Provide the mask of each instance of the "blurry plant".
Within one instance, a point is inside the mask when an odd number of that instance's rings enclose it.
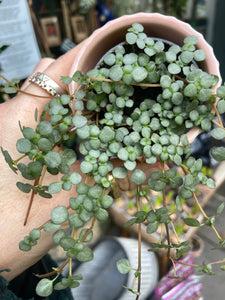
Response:
[[[5,100],[4,98],[5,94],[4,90],[4,86],[1,82],[0,85],[0,103],[4,102]],[[0,47],[0,56],[1,54],[4,50],[8,48],[8,45],[4,45]],[[2,68],[0,64],[0,73],[2,70]]]
[[[94,0],[79,0],[78,3],[79,1],[78,9],[79,7],[79,12],[80,14],[84,14],[85,15],[89,13],[90,9],[96,5],[96,1]]]
[[[152,0],[153,4],[152,4],[154,13],[155,12],[160,12],[168,15],[172,15],[178,18],[182,18],[186,8],[187,4],[189,0],[163,0],[159,1],[155,0]]]
[[[188,2],[190,0],[144,0],[140,1],[130,0],[122,2],[118,0],[114,0],[112,4],[112,7],[114,12],[117,17],[127,14],[131,14],[139,12],[157,12],[177,17],[181,19],[182,19]]]
[[[155,251],[166,250],[168,258],[173,263],[190,250],[189,241],[181,241],[179,234],[183,232],[182,228],[174,226],[171,213],[182,214],[185,202],[193,197],[196,205],[204,217],[200,223],[193,214],[183,219],[185,226],[192,227],[206,226],[213,230],[218,240],[218,247],[223,247],[225,242],[215,227],[216,217],[223,212],[224,204],[219,206],[214,216],[208,216],[195,196],[199,184],[206,185],[210,188],[215,188],[215,181],[202,173],[202,161],[191,156],[188,134],[189,130],[195,127],[200,127],[202,131],[210,131],[212,122],[218,127],[211,131],[214,139],[224,139],[225,131],[220,116],[225,110],[225,85],[213,90],[218,81],[217,76],[208,74],[197,67],[195,62],[203,61],[205,57],[203,50],[195,48],[198,40],[195,36],[185,37],[183,46],[173,45],[148,37],[141,24],[134,24],[128,30],[124,44],[116,46],[113,50],[105,55],[98,68],[88,71],[85,75],[78,71],[71,77],[62,77],[63,83],[68,85],[74,80],[79,86],[74,93],[55,98],[45,105],[39,121],[35,112],[37,125],[35,129],[21,125],[22,136],[16,143],[16,147],[21,156],[14,160],[4,148],[2,152],[6,161],[15,173],[20,172],[28,183],[17,182],[17,188],[26,193],[31,193],[31,201],[36,193],[45,198],[49,198],[63,190],[69,191],[75,184],[77,194],[69,199],[69,207],[57,206],[52,210],[50,220],[38,228],[32,230],[19,244],[21,251],[29,251],[37,243],[42,231],[53,232],[53,241],[65,251],[67,258],[64,264],[48,274],[38,276],[42,278],[37,287],[37,294],[44,297],[51,294],[52,290],[79,286],[82,275],[72,275],[71,264],[73,258],[85,263],[93,259],[93,253],[86,243],[92,240],[95,221],[104,222],[108,217],[108,209],[114,201],[111,189],[115,182],[128,176],[130,181],[136,186],[135,200],[137,212],[124,226],[138,225],[139,254],[138,263],[134,276],[139,286],[128,288],[139,297],[141,290],[140,282],[141,276],[141,226],[145,221],[147,234],[154,234],[160,227],[166,237],[164,242],[161,237],[157,243],[151,243],[151,249]],[[76,161],[76,152],[63,146],[75,134],[80,141],[79,150],[84,158],[79,166],[82,176],[76,172],[71,172],[70,168]],[[54,280],[46,279],[50,274],[56,277],[68,263],[70,270],[69,277],[54,285]],[[211,151],[212,156],[219,161],[225,160],[225,147],[214,147]],[[61,180],[52,182],[47,187],[43,181],[47,171],[54,176],[61,173]],[[168,209],[166,192],[171,189],[176,191],[176,198],[169,197],[173,201],[172,212]],[[151,201],[149,190],[160,194],[157,206]],[[156,163],[159,169],[147,176],[142,167],[147,165],[150,170]],[[197,269],[209,275],[212,263]],[[69,222],[71,230],[69,235],[61,228],[64,222]],[[118,265],[123,272],[131,270],[125,261]],[[145,198],[151,210],[142,209],[142,198]],[[169,226],[172,228],[177,242],[171,241]],[[17,89],[15,83],[8,83],[8,92],[12,92],[11,88]],[[115,158],[120,159],[120,166],[115,167],[113,163]],[[31,159],[28,165],[22,162],[24,157]],[[214,120],[213,109],[219,121]],[[91,226],[85,225],[91,220]],[[68,207],[73,211],[68,214]],[[79,235],[76,229],[81,229]]]

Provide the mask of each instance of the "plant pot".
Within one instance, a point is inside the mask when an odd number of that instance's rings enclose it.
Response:
[[[157,13],[139,13],[132,15],[126,15],[109,22],[105,25],[94,32],[86,41],[76,56],[73,65],[72,64],[70,75],[72,76],[75,71],[79,70],[85,73],[96,66],[97,62],[103,57],[106,52],[118,44],[124,41],[124,37],[128,28],[134,23],[140,23],[144,26],[146,34],[149,36],[167,40],[178,45],[182,45],[184,38],[191,35],[197,36],[199,40],[197,48],[205,51],[206,55],[206,60],[200,63],[199,67],[208,73],[216,75],[220,77],[219,64],[214,54],[212,47],[207,43],[202,35],[191,27],[190,25],[175,18]],[[75,92],[76,84],[72,83],[70,87],[71,92]]]
[[[192,35],[194,35],[198,37],[197,49],[203,49],[206,55],[206,59],[198,64],[200,68],[208,73],[219,77],[219,81],[215,88],[221,83],[221,78],[219,68],[219,64],[215,56],[212,48],[205,40],[202,34],[193,29],[189,24],[179,20],[174,17],[167,16],[157,13],[139,13],[131,15],[126,15],[109,22],[107,24],[93,32],[93,33],[84,43],[74,60],[74,62],[71,68],[70,75],[72,77],[76,70],[85,73],[91,69],[95,68],[97,64],[106,53],[112,48],[124,41],[124,39],[127,29],[134,23],[141,23],[144,27],[144,31],[148,36],[166,40],[178,45],[182,45],[185,37]],[[194,140],[201,132],[201,128],[192,128],[188,134],[189,141],[191,144]],[[72,82],[70,86],[70,92],[73,93],[78,86],[75,82]]]

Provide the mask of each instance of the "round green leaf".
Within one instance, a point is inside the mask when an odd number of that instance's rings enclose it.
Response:
[[[60,240],[64,237],[66,237],[66,234],[64,230],[62,229],[60,229],[56,231],[53,235],[53,240],[56,245],[59,245]]]
[[[17,89],[13,87],[7,86],[6,85],[3,89],[6,94],[12,94],[17,93]]]
[[[212,178],[208,178],[210,179],[207,179],[206,183],[209,188],[214,189],[216,188],[216,184],[214,180]]]
[[[206,55],[204,51],[205,50],[199,49],[195,51],[194,54],[194,60],[197,61],[202,61],[206,59]]]
[[[183,63],[188,64],[192,61],[194,56],[193,52],[189,51],[185,51],[181,53],[180,57]]]
[[[225,148],[223,147],[213,147],[210,152],[211,152],[211,154],[215,160],[220,161],[221,161],[225,160]]]
[[[217,96],[220,98],[225,98],[225,86],[221,86],[217,88]]]
[[[112,172],[112,175],[116,178],[122,179],[126,177],[127,176],[127,172],[126,168],[125,168],[121,166],[117,167],[115,167]]]
[[[201,128],[205,131],[209,131],[211,129],[212,123],[211,122],[208,118],[204,118],[201,122]]]
[[[162,88],[169,88],[171,84],[171,78],[167,75],[162,75],[160,80],[160,84]]]
[[[85,197],[85,195],[79,195],[76,197],[71,197],[69,203],[70,201],[70,206],[73,210],[77,210],[83,202]]]
[[[103,188],[102,187],[98,185],[93,185],[95,186],[90,187],[88,192],[88,196],[92,197],[93,198],[98,199],[102,196],[103,192]]]
[[[124,64],[126,64],[131,65],[137,62],[138,56],[134,53],[129,53],[125,55],[124,56],[123,60]]]
[[[137,39],[137,35],[136,34],[132,32],[128,32],[126,35],[126,40],[128,44],[132,44],[131,45],[136,43]]]
[[[189,36],[188,36],[184,39],[184,43],[189,44],[190,44],[194,45],[198,43],[198,37],[193,35]]]
[[[176,53],[172,51],[167,51],[166,54],[166,60],[170,63],[175,61],[177,56],[176,57]]]
[[[79,100],[75,101],[75,102],[74,106],[75,110],[81,111],[84,110],[84,105],[83,101]]]
[[[103,59],[104,61],[107,65],[111,66],[115,63],[116,59],[115,55],[113,53],[109,53],[105,55]]]
[[[38,240],[40,238],[41,234],[41,230],[37,228],[36,228],[32,230],[31,230],[29,234],[30,237],[34,240]]]
[[[115,134],[113,130],[108,126],[105,126],[102,130],[99,135],[100,140],[104,143],[108,143],[109,142],[114,138]]]
[[[19,249],[26,252],[31,250],[32,246],[28,244],[23,241],[22,240],[19,244]]]
[[[195,84],[190,83],[190,84],[187,85],[184,89],[184,95],[188,97],[194,97],[197,93],[197,89]]]
[[[149,187],[155,191],[161,191],[166,187],[166,183],[162,181],[158,180],[152,180],[151,177],[148,181],[148,183]]]
[[[89,188],[88,184],[84,183],[80,183],[78,184],[77,185],[76,190],[79,195],[86,194],[87,194]],[[82,198],[82,196],[78,196],[81,198]]]
[[[59,225],[57,224],[61,224],[63,223],[67,220],[69,215],[66,207],[64,206],[58,206],[54,208],[51,212],[51,219],[53,223]]]
[[[83,204],[84,208],[89,212],[91,212],[93,209],[93,203],[92,199],[91,199],[87,197],[85,197]]]
[[[90,162],[82,161],[80,165],[80,169],[82,173],[86,174],[90,173],[93,169],[93,166]]]
[[[24,138],[28,139],[29,140],[33,139],[35,135],[35,133],[33,129],[29,127],[25,127],[24,129],[23,127],[23,132]]]
[[[90,133],[89,132],[89,127],[90,126],[86,125],[82,127],[77,129],[77,133],[78,137],[79,137],[84,140],[85,139],[87,139],[88,138]]]
[[[174,63],[170,63],[168,66],[168,71],[172,74],[179,74],[181,72],[181,68],[176,64]]]
[[[82,251],[79,251],[77,255],[77,259],[82,262],[87,262],[92,260],[93,258],[93,252],[90,248],[86,247],[84,247]]]
[[[140,169],[137,169],[135,170],[131,173],[130,180],[137,185],[139,185],[143,184],[146,180],[146,176],[144,172]]]
[[[126,161],[128,158],[128,153],[126,149],[125,148],[121,148],[118,152],[118,154],[117,154],[119,159]]]
[[[78,228],[83,227],[84,223],[84,221],[82,221],[77,213],[72,213],[74,214],[70,214],[69,217],[69,223],[72,228]]]
[[[86,125],[87,123],[87,118],[81,115],[78,115],[78,114],[74,116],[73,119],[73,124],[78,128],[80,128]]]
[[[212,93],[210,89],[202,89],[199,91],[198,98],[199,100],[203,102],[208,101],[210,98]]]
[[[71,190],[72,186],[72,183],[69,181],[65,181],[64,183],[63,181],[62,188],[67,191]]]
[[[154,144],[151,149],[153,155],[157,156],[161,154],[162,150],[162,145],[160,144]]]
[[[103,208],[108,208],[112,206],[113,202],[113,198],[109,195],[104,195],[102,198],[101,203]]]
[[[221,99],[223,100],[220,100],[217,104],[217,109],[220,114],[221,114],[225,113],[225,100]]]
[[[27,139],[26,138],[22,138],[18,140],[16,144],[17,151],[21,153],[26,153],[30,152],[32,146],[31,142]]]
[[[70,175],[70,180],[72,184],[76,185],[80,183],[82,178],[80,174],[76,172],[72,172]]]
[[[48,297],[53,291],[53,281],[46,278],[42,279],[38,282],[38,283],[36,287],[36,291],[37,295],[39,295],[41,297]]]
[[[101,208],[100,208],[95,212],[94,216],[95,214],[96,219],[100,222],[105,222],[108,218],[108,213],[105,209]]]
[[[120,259],[117,263],[117,267],[118,271],[122,274],[127,274],[131,269],[131,267],[129,261],[126,259]]]
[[[114,66],[110,69],[109,76],[113,81],[120,81],[122,79],[123,75],[123,71],[121,67],[117,65]]]
[[[136,165],[136,161],[132,161],[128,160],[124,162],[124,165],[127,170],[131,171],[135,169]]]
[[[69,166],[73,164],[76,160],[76,154],[74,150],[70,149],[67,149],[63,151],[60,155],[62,163],[64,163],[68,165]]]
[[[140,67],[138,66],[134,68],[132,74],[133,78],[135,81],[136,82],[141,82],[147,77],[148,73],[144,67]]]
[[[144,28],[142,24],[138,23],[133,23],[132,25],[132,29],[130,30],[135,29],[135,31],[139,32],[139,33],[143,32]]]
[[[42,151],[47,152],[52,150],[52,143],[46,138],[41,138],[38,142],[38,148]]]
[[[58,182],[54,182],[50,184],[48,188],[48,192],[51,194],[54,194],[60,192],[62,189],[62,183]]]
[[[46,163],[47,167],[51,168],[55,168],[59,166],[61,162],[61,158],[59,154],[58,153],[54,151],[51,151],[47,153],[44,158],[45,162]]]
[[[52,132],[53,129],[51,123],[50,123],[46,121],[41,121],[38,125],[37,127],[37,131],[43,136],[49,136]]]
[[[222,140],[225,136],[225,130],[221,128],[216,128],[211,131],[211,136],[216,139],[218,140]]]
[[[67,251],[71,248],[74,248],[76,244],[76,240],[75,242],[74,238],[66,236],[64,237],[62,237],[59,242],[59,245],[66,251]]]
[[[69,103],[71,99],[72,98],[68,95],[66,94],[62,94],[64,95],[61,95],[61,98],[60,96],[62,104],[65,105],[69,104]],[[79,92],[78,90],[79,94],[83,92],[81,89]],[[70,78],[69,80],[71,84],[72,79]]]
[[[181,197],[186,200],[192,198],[192,192],[190,190],[183,188],[182,187],[180,194]]]

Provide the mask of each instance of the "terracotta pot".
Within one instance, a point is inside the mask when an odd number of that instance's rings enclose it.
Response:
[[[210,74],[216,75],[220,78],[219,82],[215,88],[221,84],[221,78],[219,68],[219,64],[215,56],[212,48],[205,40],[202,34],[193,29],[189,24],[179,20],[174,17],[167,16],[157,13],[138,13],[136,14],[123,16],[107,23],[102,27],[94,31],[92,35],[86,40],[75,58],[71,69],[70,76],[72,76],[76,70],[82,71],[84,74],[89,70],[94,68],[107,51],[124,41],[124,38],[128,28],[134,23],[141,23],[144,27],[144,31],[148,36],[163,39],[182,46],[184,38],[191,35],[194,35],[198,37],[199,41],[196,45],[198,49],[204,50],[206,54],[206,60],[198,64],[200,68]],[[201,132],[201,128],[192,128],[188,134],[189,141],[191,144],[194,140]],[[73,93],[77,87],[77,83],[73,82],[70,87],[70,92]]]
[[[178,45],[182,45],[184,38],[190,35],[194,35],[198,37],[199,41],[196,47],[204,50],[206,54],[206,61],[199,63],[200,68],[209,73],[220,77],[219,64],[214,54],[212,47],[208,44],[200,33],[193,29],[190,25],[175,18],[157,13],[138,13],[133,15],[126,15],[109,22],[105,25],[94,32],[85,42],[75,58],[73,65],[72,64],[70,75],[72,76],[75,71],[79,70],[85,73],[89,70],[95,67],[97,63],[107,51],[123,41],[127,30],[133,23],[141,23],[144,27],[144,31],[148,36],[160,38],[170,41]],[[73,83],[70,88],[72,93],[73,92],[77,84]]]

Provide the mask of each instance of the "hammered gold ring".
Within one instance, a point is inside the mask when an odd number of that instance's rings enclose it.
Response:
[[[65,91],[53,80],[43,73],[39,72],[38,72],[34,74],[29,78],[29,82],[33,83],[37,85],[46,91],[51,95],[55,97],[59,97],[63,94],[65,94]]]

